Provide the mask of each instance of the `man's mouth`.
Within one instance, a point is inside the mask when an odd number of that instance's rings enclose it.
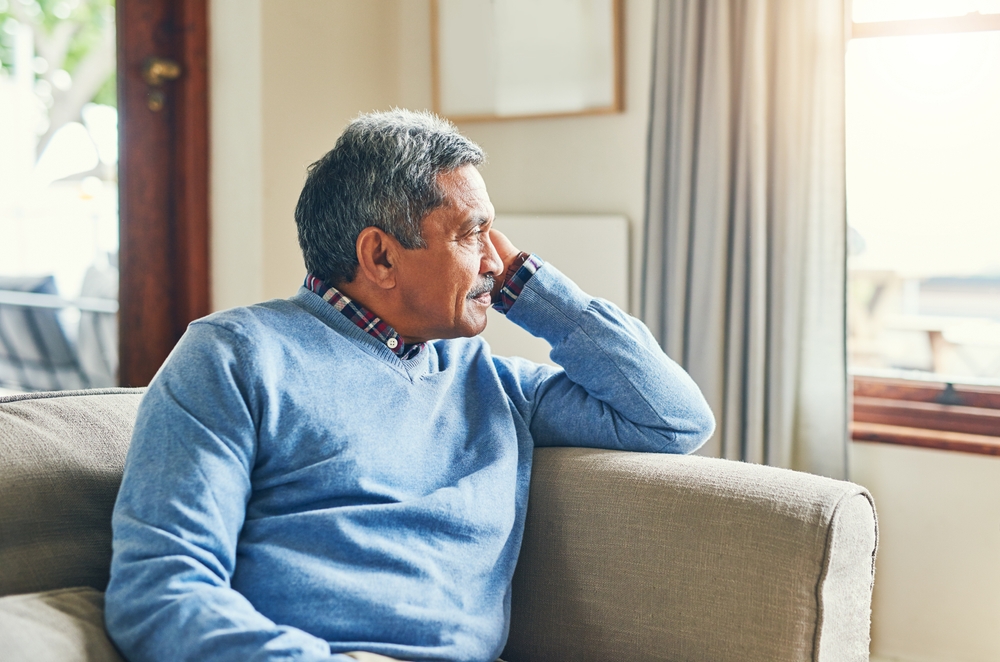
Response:
[[[493,275],[486,275],[482,283],[471,291],[468,296],[469,299],[479,299],[485,296],[489,298],[495,285],[495,281]]]

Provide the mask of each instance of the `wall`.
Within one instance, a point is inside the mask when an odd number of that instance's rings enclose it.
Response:
[[[300,284],[305,274],[296,237],[293,212],[305,175],[306,167],[330,149],[346,123],[360,112],[388,108],[396,102],[397,60],[394,33],[398,3],[387,0],[262,0],[263,100],[263,292],[265,298],[290,296]]]
[[[486,149],[489,162],[481,169],[498,213],[580,213],[624,215],[631,223],[633,264],[639,264],[639,240],[644,209],[645,166],[654,4],[651,0],[631,0],[625,4],[625,113],[603,116],[463,123],[459,129]],[[403,3],[400,15],[400,104],[420,108],[431,107],[429,17],[428,0]],[[638,272],[633,268],[631,299],[635,308]]]
[[[481,169],[497,213],[579,213],[623,215],[631,222],[633,265],[641,263],[639,249],[644,211],[645,169],[654,4],[651,0],[629,0],[625,12],[625,112],[617,115],[464,123],[459,128],[487,151],[488,163]],[[428,1],[404,2],[401,17],[400,81],[401,103],[410,107],[431,107],[429,19]],[[631,301],[636,309],[638,272],[633,267]]]
[[[212,308],[219,309],[293,294],[305,275],[297,242],[293,213],[308,165],[330,150],[345,124],[360,112],[388,108],[398,103],[396,31],[400,0],[211,0],[212,149]]]
[[[873,610],[872,653],[880,659],[910,662],[992,662],[1000,659],[1000,465],[1000,458],[872,443],[854,443],[852,449],[852,480],[868,487],[875,499],[880,531]]]
[[[429,3],[423,0],[212,0],[213,296],[216,309],[292,293],[304,276],[291,217],[307,165],[327,151],[346,122],[359,112],[396,105],[420,109],[430,106]],[[943,662],[1000,660],[1000,459],[870,444],[855,444],[852,478],[870,488],[876,498],[882,531],[874,607],[873,652],[882,659]],[[497,210],[502,213],[602,213],[626,215],[632,226],[632,301],[635,308],[644,196],[644,170],[653,0],[626,1],[626,113],[612,116],[463,124],[461,129],[485,147],[490,157],[483,171]]]
[[[213,0],[213,219],[219,229],[213,236],[213,292],[216,309],[262,298],[288,296],[304,276],[292,215],[307,165],[329,150],[345,124],[359,112],[398,106],[420,109],[431,107],[430,10],[429,0],[254,0],[244,12],[235,0]],[[652,0],[633,0],[626,3],[626,112],[609,116],[469,123],[459,128],[486,149],[490,160],[482,170],[499,213],[592,213],[625,215],[631,222],[634,252],[638,247],[644,200],[644,170],[653,7]],[[259,23],[247,17],[259,6]],[[252,285],[244,288],[243,278],[249,278]]]
[[[213,308],[217,310],[251,303],[263,299],[263,263],[262,80],[261,27],[260,0],[212,0],[209,6],[211,27],[210,56],[211,219],[211,297]]]

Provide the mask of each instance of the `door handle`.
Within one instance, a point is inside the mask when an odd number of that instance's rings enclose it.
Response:
[[[143,64],[143,77],[146,82],[153,86],[159,87],[166,81],[177,79],[182,74],[182,69],[179,63],[171,59],[155,57],[147,57]]]
[[[174,80],[180,77],[182,70],[180,64],[171,59],[155,57],[147,57],[143,63],[142,74],[143,78],[150,86],[147,96],[147,107],[154,112],[158,112],[163,109],[166,99],[164,92],[161,88],[164,82]]]

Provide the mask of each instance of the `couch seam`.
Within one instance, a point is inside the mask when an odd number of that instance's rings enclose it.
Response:
[[[147,387],[111,387],[109,388],[64,390],[60,391],[39,391],[0,396],[0,404],[5,404],[33,400],[100,395],[133,394],[143,394]]]
[[[7,600],[14,602],[48,596],[55,594],[84,593],[94,591],[104,596],[104,591],[99,591],[92,586],[78,586],[66,587],[26,593],[17,593],[0,596],[0,599]]]
[[[865,488],[857,485],[857,489],[849,492],[844,492],[831,511],[827,523],[827,528],[821,572],[818,578],[815,591],[816,609],[816,623],[812,656],[813,662],[819,662],[819,647],[823,626],[823,610],[822,591],[830,569],[830,557],[832,549],[832,541],[834,533],[834,521],[839,510],[850,498],[861,495],[865,497],[872,509],[875,529],[875,542],[872,554],[871,579],[870,588],[874,585],[874,560],[878,545],[878,529],[873,498]]]

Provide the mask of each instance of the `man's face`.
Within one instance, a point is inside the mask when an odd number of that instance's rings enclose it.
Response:
[[[484,181],[475,167],[468,165],[439,175],[437,182],[447,201],[422,220],[422,237],[427,247],[403,251],[401,259],[397,259],[398,279],[408,310],[405,328],[396,328],[408,343],[436,339],[473,336],[485,329],[487,311],[491,303],[492,278],[502,278],[503,264],[491,241],[489,232],[494,218],[494,208],[489,199]]]

